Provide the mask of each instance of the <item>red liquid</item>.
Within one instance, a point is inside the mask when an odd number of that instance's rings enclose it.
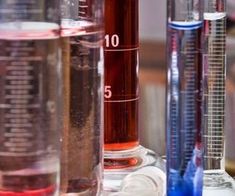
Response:
[[[58,189],[58,188],[57,184],[53,183],[57,181],[57,174],[55,173],[50,173],[48,174],[27,175],[5,175],[1,176],[2,180],[0,190],[0,196],[54,196]]]
[[[134,167],[141,164],[142,162],[142,160],[136,157],[132,157],[134,158],[130,158],[114,159],[105,159],[105,169],[124,169]]]
[[[55,194],[55,190],[56,190],[55,186],[52,186],[48,187],[44,189],[33,190],[29,191],[21,192],[8,192],[0,191],[0,196],[53,196]]]
[[[105,96],[104,119],[105,125],[104,130],[105,146],[105,150],[126,150],[135,147],[139,144],[138,138],[138,96],[139,98],[138,89],[138,49],[139,45],[138,36],[138,0],[106,0],[105,3]]]

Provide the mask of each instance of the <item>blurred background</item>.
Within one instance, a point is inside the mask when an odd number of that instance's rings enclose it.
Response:
[[[166,75],[166,58],[165,54],[166,42],[166,0],[147,0],[149,1],[140,0],[139,12],[140,28],[140,78],[140,141],[142,145],[153,150],[161,156],[165,155],[165,97]],[[225,140],[225,163],[227,172],[234,176],[235,176],[235,0],[227,0],[227,12],[228,16],[227,25],[227,67],[226,90],[226,105],[225,128],[226,139]]]

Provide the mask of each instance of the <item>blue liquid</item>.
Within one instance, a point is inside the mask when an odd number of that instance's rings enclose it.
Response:
[[[202,177],[203,173],[202,168],[201,137],[201,98],[200,89],[202,65],[201,64],[201,58],[200,43],[202,22],[173,22],[168,24],[168,78],[167,101],[167,186],[168,196],[200,196],[202,193]]]

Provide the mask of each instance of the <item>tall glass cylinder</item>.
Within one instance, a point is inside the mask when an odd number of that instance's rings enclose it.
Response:
[[[201,74],[202,70],[201,51],[201,36],[203,23],[202,6],[203,1],[197,0],[167,0],[167,63],[168,67],[167,72],[167,96],[166,100],[167,108],[166,114],[167,140],[167,196],[176,195],[198,196],[202,194],[202,177],[203,173],[202,164],[201,122],[201,96],[200,92],[201,86]]]
[[[103,0],[61,0],[62,27],[61,32],[62,40],[62,52],[64,80],[64,124],[62,142],[62,157],[61,186],[61,194],[68,195],[74,194],[91,196],[100,194],[102,179],[103,155],[102,157],[103,135],[103,73],[104,69],[103,58]]]
[[[224,134],[225,124],[225,87],[226,55],[225,51],[226,47],[226,0],[204,0],[204,39],[203,46],[204,44],[203,55],[203,139],[205,147],[204,164],[205,169],[204,174],[204,189],[206,193],[214,188],[216,190],[220,189],[225,190],[231,190],[225,195],[234,195],[235,185],[234,181],[225,171],[225,165],[224,163],[225,159],[224,148],[225,144],[224,140],[225,136]]]
[[[117,151],[130,149],[139,145],[138,124],[138,101],[139,97],[138,78],[138,70],[139,64],[138,60],[139,42],[138,25],[139,27],[138,18],[138,0],[105,0],[106,9],[105,10],[105,117],[105,150]]]
[[[203,135],[205,146],[205,153],[204,157],[205,165],[205,170],[213,170],[215,169],[220,170],[224,170],[224,127],[225,105],[225,47],[226,25],[226,21],[225,0],[204,0],[204,40],[203,63],[203,117],[204,131]]]
[[[105,58],[105,86],[104,125],[105,169],[123,169],[132,167],[139,164],[139,162],[136,157],[139,152],[139,139],[138,114],[139,92],[138,70],[139,70],[139,0],[105,0]]]
[[[34,195],[55,196],[59,194],[59,152],[60,118],[61,92],[60,85],[61,83],[59,31],[59,2],[55,0],[48,1],[42,0],[21,1],[15,0],[7,1],[1,0],[0,3],[0,139],[1,143],[0,148],[0,195],[8,196],[13,195],[20,195],[29,196]]]
[[[139,0],[105,0],[105,39],[104,46],[105,74],[104,105],[104,170],[104,189],[108,191],[120,191],[121,185],[121,181],[127,174],[139,169],[148,165],[153,165],[156,161],[155,153],[152,151],[141,146],[139,142],[139,72]]]

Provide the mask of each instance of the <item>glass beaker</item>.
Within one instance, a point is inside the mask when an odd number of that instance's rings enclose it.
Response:
[[[0,108],[0,138],[1,143],[0,150],[0,195],[20,195],[29,196],[33,195],[42,196],[54,196],[59,194],[59,139],[61,125],[60,121],[61,89],[60,90],[61,74],[61,69],[59,35],[59,2],[55,0],[48,1],[44,0],[19,1],[15,0],[9,1],[0,1]]]
[[[62,140],[62,154],[61,195],[79,194],[84,195],[96,195],[100,194],[102,181],[103,157],[103,92],[103,73],[104,69],[103,60],[103,0],[62,0],[61,4],[62,22],[61,20],[62,51],[64,82],[64,124]]]

